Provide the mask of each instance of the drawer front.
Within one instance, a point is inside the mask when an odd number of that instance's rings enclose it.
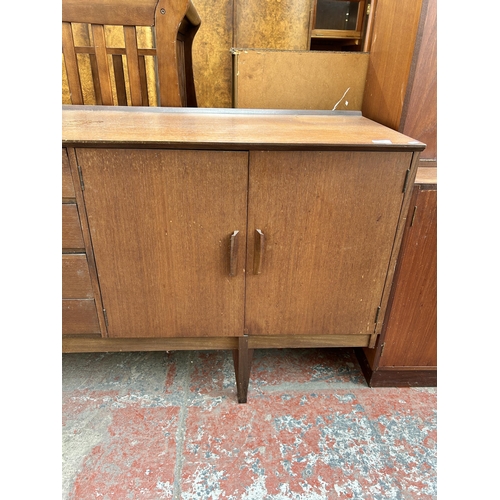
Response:
[[[62,204],[62,248],[70,250],[84,250],[84,242],[78,213],[76,204]]]
[[[62,299],[90,299],[94,297],[91,282],[90,274],[86,256],[85,254],[62,254]]]
[[[87,299],[83,300],[79,299],[62,299],[62,334],[99,334],[100,330],[95,303],[94,299]]]
[[[68,199],[75,199],[75,193],[71,175],[67,153],[66,149],[62,149],[62,197]]]

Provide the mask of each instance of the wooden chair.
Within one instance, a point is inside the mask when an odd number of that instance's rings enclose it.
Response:
[[[191,0],[62,0],[63,104],[113,105],[191,107],[197,107],[192,64],[192,48],[193,40],[201,22]]]

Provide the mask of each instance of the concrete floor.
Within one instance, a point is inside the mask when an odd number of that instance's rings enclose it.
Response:
[[[247,403],[239,406],[236,397],[232,355],[226,351],[83,354],[63,354],[63,499],[134,499],[233,500],[426,499],[437,499],[436,456],[437,450],[436,407],[436,388],[368,388],[352,349],[282,349],[255,351]]]

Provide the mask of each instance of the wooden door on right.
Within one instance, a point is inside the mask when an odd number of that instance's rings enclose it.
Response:
[[[417,184],[414,189],[397,268],[391,306],[384,329],[383,336],[384,347],[377,368],[390,367],[421,369],[437,369],[437,198],[437,189],[423,189]]]
[[[374,334],[376,314],[381,301],[401,210],[406,172],[410,166],[412,152],[315,151],[252,151],[250,155],[245,325],[248,335],[323,335]]]

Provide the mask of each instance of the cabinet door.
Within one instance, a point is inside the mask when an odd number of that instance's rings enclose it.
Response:
[[[157,150],[77,149],[77,156],[84,183],[84,197],[102,298],[107,317],[109,337],[175,337],[235,336],[243,333],[244,299],[244,244],[246,236],[246,220],[248,161],[247,153],[235,152]],[[231,236],[236,230],[241,243],[240,256],[233,244],[233,276],[230,275]]]
[[[246,327],[249,335],[370,334],[374,332],[376,314],[381,301],[402,204],[404,180],[413,154],[403,152],[252,152],[250,158],[248,245],[246,308]],[[260,235],[257,230],[263,234],[264,244],[262,250],[259,245]]]
[[[393,292],[393,299],[386,325],[383,354],[380,358],[379,367],[395,366],[418,367],[437,367],[437,190],[423,190],[417,185],[414,190],[408,219],[399,256]]]

